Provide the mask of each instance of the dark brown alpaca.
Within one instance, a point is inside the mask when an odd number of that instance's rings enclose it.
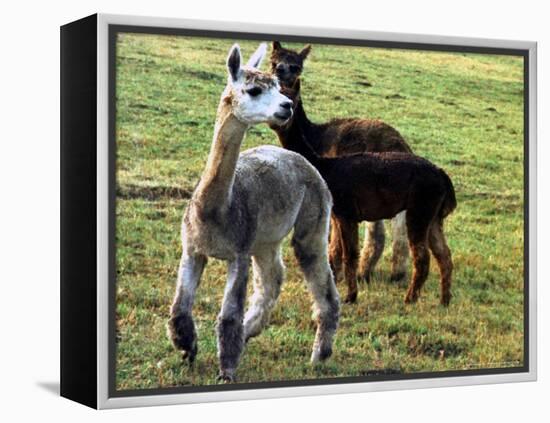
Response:
[[[358,247],[358,224],[363,221],[375,221],[392,218],[406,209],[406,225],[409,244],[412,253],[414,269],[405,302],[415,302],[429,272],[429,248],[437,260],[441,277],[441,304],[448,305],[451,297],[450,289],[453,265],[450,252],[443,233],[443,219],[457,207],[453,185],[447,174],[427,160],[408,153],[394,152],[372,153],[361,153],[333,158],[319,157],[309,140],[316,139],[314,131],[303,109],[299,96],[299,78],[293,88],[282,88],[283,93],[294,101],[294,114],[289,123],[276,129],[283,146],[304,156],[315,166],[326,182],[333,197],[333,226],[341,242],[348,292],[345,302],[355,302],[358,292],[355,274],[355,269]]]
[[[321,125],[306,121],[307,129],[304,134],[317,155],[324,157],[335,157],[357,153],[393,151],[411,153],[411,149],[396,129],[378,120],[364,119],[335,119]],[[279,42],[274,41],[271,59],[272,72],[276,74],[283,88],[292,88],[295,82],[300,76],[303,69],[303,64],[311,49],[309,45],[299,52],[283,48]],[[368,222],[365,234],[365,241],[359,264],[359,275],[368,282],[373,270],[383,251],[385,239],[384,226],[382,221]],[[393,220],[393,251],[391,280],[399,280],[405,277],[408,254],[405,220],[402,214]],[[343,254],[342,243],[334,224],[332,225],[329,252],[331,262],[336,278],[341,270]],[[348,272],[346,277],[355,278],[355,271],[348,270],[351,264],[347,264]],[[351,261],[356,263],[358,258],[350,257]]]

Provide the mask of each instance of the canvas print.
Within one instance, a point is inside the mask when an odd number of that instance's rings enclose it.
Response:
[[[479,371],[505,372],[525,366],[525,202],[524,57],[511,54],[323,43],[316,40],[240,39],[236,37],[117,32],[114,40],[115,168],[115,310],[114,387],[118,393],[144,390],[253,387],[307,383],[333,383],[466,374]]]

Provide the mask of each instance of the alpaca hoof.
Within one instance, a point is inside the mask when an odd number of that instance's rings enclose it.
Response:
[[[396,273],[392,273],[390,277],[390,281],[393,282],[399,282],[403,280],[405,278],[406,274],[405,272],[400,272]]]
[[[448,296],[443,296],[441,299],[440,304],[445,307],[448,307],[450,303],[451,297],[450,293]]]
[[[219,383],[235,383],[236,381],[235,372],[232,370],[224,370],[226,371],[221,370],[215,380]]]
[[[359,278],[365,282],[365,283],[370,284],[371,280],[371,276],[370,271],[369,273],[365,273]]]
[[[192,365],[194,363],[197,353],[198,348],[195,345],[195,348],[191,350],[182,350],[181,353],[182,360],[185,362],[188,362],[189,365]]]
[[[349,304],[351,304],[356,303],[358,294],[359,293],[356,292],[352,293],[348,293],[348,294],[344,300],[344,303]]]
[[[251,330],[249,324],[248,326],[246,322],[244,323],[244,327],[243,336],[245,346],[250,340],[258,335],[259,335],[260,331],[257,330],[253,331]]]
[[[315,365],[320,363],[328,359],[332,354],[332,348],[330,345],[329,347],[316,349],[312,352],[311,360],[310,360],[312,365]]]
[[[254,335],[245,335],[244,338],[244,346],[248,345],[248,344],[250,340],[256,337],[255,333]]]
[[[418,296],[411,293],[408,293],[405,298],[404,302],[406,303],[404,304],[409,304],[416,303],[418,299]]]
[[[176,315],[171,318],[168,323],[168,332],[174,346],[181,351],[182,359],[187,360],[192,364],[197,354],[198,349],[194,324],[192,318],[187,314],[179,314],[181,315]]]

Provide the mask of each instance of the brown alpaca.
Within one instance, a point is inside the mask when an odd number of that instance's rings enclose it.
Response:
[[[345,302],[355,302],[358,292],[354,269],[356,264],[358,248],[358,224],[363,221],[375,221],[391,218],[406,210],[406,228],[413,259],[414,269],[405,302],[415,302],[429,272],[429,248],[437,260],[441,277],[441,304],[448,305],[451,297],[450,289],[453,264],[450,252],[443,233],[443,219],[456,208],[454,186],[445,172],[425,159],[404,152],[361,153],[333,158],[319,157],[309,142],[316,137],[311,135],[311,126],[306,116],[299,98],[299,78],[292,89],[282,89],[283,93],[294,101],[294,113],[289,122],[279,127],[277,132],[284,147],[301,154],[314,165],[326,182],[333,197],[333,227],[341,242],[348,292]]]
[[[323,124],[317,124],[307,121],[307,130],[304,134],[317,155],[324,157],[335,157],[357,153],[370,152],[382,152],[391,151],[412,153],[411,149],[397,130],[379,120],[365,119],[335,119]],[[302,73],[303,64],[311,49],[309,45],[299,52],[283,48],[279,42],[275,41],[271,57],[271,64],[272,72],[276,74],[283,88],[291,88]],[[383,251],[385,238],[383,221],[367,222],[364,245],[359,264],[359,275],[369,283],[371,274]],[[408,251],[405,220],[404,215],[399,215],[392,221],[393,233],[393,250],[391,280],[395,281],[404,278],[406,274]],[[334,224],[332,226],[330,240],[330,258],[336,278],[342,266],[342,243]],[[355,277],[355,271],[348,273],[349,277]],[[348,263],[346,267],[352,266]]]

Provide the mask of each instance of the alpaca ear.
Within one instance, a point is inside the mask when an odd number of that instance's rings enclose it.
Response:
[[[272,45],[273,49],[273,50],[277,50],[282,49],[282,46],[280,42],[278,41],[273,41]]]
[[[231,77],[233,81],[237,81],[240,73],[241,63],[241,55],[240,48],[238,44],[234,44],[231,49],[228,56],[227,60],[227,64],[228,72]]]
[[[311,50],[311,44],[310,46],[309,44],[305,46],[299,54],[301,56],[302,60],[305,60],[309,54]]]
[[[259,68],[263,60],[266,55],[267,49],[267,44],[265,43],[261,43],[257,49],[247,62],[247,66],[249,66],[253,68]]]

